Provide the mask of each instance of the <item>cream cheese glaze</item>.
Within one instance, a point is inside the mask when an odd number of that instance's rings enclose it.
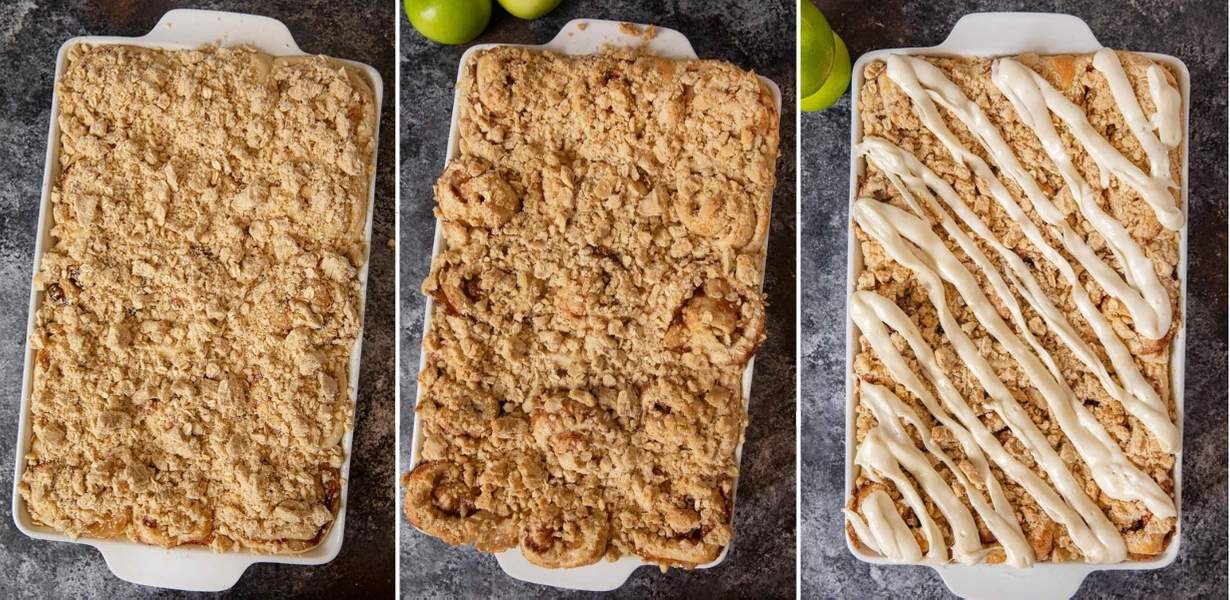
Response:
[[[899,219],[912,220],[921,227],[910,227],[914,238],[923,238],[921,228],[929,228],[901,210],[866,198],[857,201],[854,208],[855,222],[879,242],[893,259],[914,273],[927,291],[929,299],[939,315],[945,334],[963,362],[981,383],[991,400],[991,406],[1028,449],[1064,498],[1084,517],[1093,517],[1092,536],[1069,524],[1069,532],[1084,554],[1093,562],[1117,562],[1123,559],[1126,551],[1119,533],[1097,506],[1085,493],[1047,440],[963,330],[948,307],[943,282],[937,272],[924,263],[924,259],[916,254],[916,247],[932,262],[945,257],[937,246],[944,246],[935,236],[922,242],[925,248],[907,243],[898,232]],[[946,261],[940,270],[953,278],[948,281],[963,287],[961,295],[977,314],[981,323],[992,326],[986,312],[995,312],[985,297],[970,299],[973,294],[966,279],[956,274],[952,261]],[[1055,502],[1038,502],[1045,509]],[[1048,405],[1055,408],[1058,403],[1048,400]],[[1003,332],[998,327],[992,334]]]
[[[900,562],[915,563],[921,561],[922,555],[919,545],[901,516],[896,510],[891,499],[885,491],[877,489],[871,492],[860,504],[860,509],[867,518],[867,523],[863,526],[868,540],[874,540],[874,544],[883,555],[891,560]]]
[[[921,480],[925,490],[946,514],[954,501],[964,512],[964,507],[943,484],[943,480],[931,469],[928,461],[911,443],[908,448],[898,440],[890,439],[885,435],[883,426],[872,431],[860,446],[855,460],[873,481],[891,481],[919,520],[928,544],[926,562],[941,564],[948,561],[942,530],[928,512],[926,503],[902,470],[899,460],[906,461],[906,468],[916,480]],[[968,529],[954,529],[954,534],[968,536]],[[972,519],[965,510],[964,520],[957,522],[962,524],[967,521],[972,525]]]
[[[929,224],[894,206],[869,199],[861,199],[855,203],[855,219],[861,227],[878,241],[895,261],[909,269],[929,288],[943,290],[941,279],[953,285],[964,302],[979,322],[1019,364],[1033,386],[1044,398],[1052,416],[1075,447],[1104,493],[1117,499],[1143,502],[1156,516],[1165,518],[1175,515],[1173,501],[1161,487],[1127,459],[1117,444],[1076,397],[1063,379],[1056,379],[1039,357],[1030,350],[1003,320],[974,277],[931,229]],[[992,397],[1006,406],[1018,406],[1008,389],[993,371],[988,370],[980,379]],[[961,358],[968,364],[973,354],[981,358],[971,344]],[[1051,466],[1068,473],[1056,453]],[[1038,445],[1053,451],[1040,433],[1034,438],[1043,440]],[[945,335],[951,339],[958,336],[946,326]],[[948,311],[947,307],[935,306],[938,311]]]
[[[1140,143],[1145,152],[1150,164],[1150,173],[1152,177],[1165,180],[1171,187],[1175,185],[1170,174],[1169,150],[1154,133],[1152,125],[1145,116],[1117,54],[1112,50],[1104,48],[1095,53],[1092,64],[1106,78],[1114,99],[1133,134]]]
[[[1082,212],[1103,238],[1125,270],[1128,282],[1140,294],[1121,297],[1128,304],[1134,320],[1147,319],[1138,323],[1140,334],[1152,339],[1159,339],[1168,332],[1173,319],[1169,294],[1159,281],[1153,264],[1123,225],[1102,210],[1092,196],[1092,189],[1075,168],[1038,95],[1034,91],[1049,84],[1034,72],[1010,59],[1002,59],[993,66],[992,79],[1014,106],[1022,120],[1032,128],[1063,177]],[[1096,258],[1085,244],[1074,242],[1075,248],[1070,248],[1083,265],[1089,266]],[[1178,211],[1169,190],[1169,177],[1164,183],[1153,177],[1153,189],[1158,187],[1170,205],[1169,210]],[[1111,277],[1099,268],[1090,270],[1098,281],[1114,293],[1120,282],[1117,278],[1109,287],[1104,282]],[[1114,155],[1143,178],[1144,174],[1100,137],[1096,136]],[[1064,109],[1078,109],[1051,88],[1056,103],[1064,103]],[[1141,191],[1145,200],[1156,209],[1161,200],[1153,201]],[[1081,128],[1072,128],[1072,132],[1079,140]],[[1148,303],[1148,309],[1138,304],[1138,297]],[[1169,227],[1162,214],[1158,214],[1159,222]],[[1085,129],[1093,130],[1081,114]],[[1149,309],[1154,312],[1151,319],[1146,316]],[[1021,70],[1028,71],[1033,77],[1021,74]],[[1179,210],[1179,226],[1183,216]]]
[[[1161,67],[1155,64],[1149,67],[1147,71],[1147,77],[1150,93],[1156,109],[1151,119],[1151,123],[1156,129],[1161,142],[1171,149],[1177,148],[1181,141],[1182,132],[1180,122],[1180,113],[1181,97],[1177,89],[1170,85]]]
[[[867,298],[857,298],[860,321],[867,325],[876,347],[895,354],[892,370],[912,382],[906,386],[913,391],[918,390],[932,416],[945,425],[958,439],[979,477],[980,482],[990,493],[994,506],[989,505],[960,468],[935,442],[917,414],[886,388],[875,384],[864,382],[861,389],[863,399],[871,405],[880,425],[890,427],[899,437],[905,433],[896,420],[900,419],[913,426],[927,450],[939,458],[965,490],[972,506],[1005,548],[1008,564],[1019,567],[1032,565],[1034,557],[1017,520],[1013,508],[1004,496],[1000,484],[991,473],[986,459],[981,449],[965,427],[952,420],[904,365],[904,360],[893,348],[886,329],[882,322],[875,321],[875,310],[868,305],[888,300],[873,294],[867,294]],[[983,555],[980,542],[978,552],[971,547],[972,543],[954,535],[959,541],[970,545],[958,549],[958,561],[972,562]],[[960,522],[965,527],[974,526],[960,518],[956,520],[949,518],[949,523]],[[975,542],[977,532],[973,529]]]
[[[850,315],[895,379],[920,400],[936,420],[953,433],[991,495],[998,518],[991,516],[974,500],[979,495],[970,491],[971,502],[1005,549],[1009,564],[1028,567],[1034,560],[1032,551],[1026,544],[1014,509],[1003,495],[1001,487],[990,471],[986,457],[1030,493],[1051,519],[1065,526],[1086,554],[1105,556],[1109,554],[1108,546],[1100,542],[1073,506],[1087,507],[1091,502],[1077,486],[1069,486],[1073,499],[1070,503],[1033,471],[1011,455],[960,395],[937,360],[934,353],[910,318],[893,302],[873,292],[855,292],[850,301]],[[889,326],[903,337],[943,401],[942,409],[891,341]],[[952,342],[958,351],[971,349],[973,344],[962,332]],[[956,323],[946,311],[941,314],[941,322],[949,324]],[[860,392],[866,383],[860,382]]]
[[[890,554],[880,547],[869,527],[862,517],[857,511],[846,508],[843,511],[847,521],[854,530],[858,537],[866,547],[890,560],[897,561],[904,560],[897,554]],[[921,551],[917,554],[921,557]],[[915,541],[915,547],[917,547],[917,542]],[[912,535],[910,540],[913,541]],[[859,507],[861,511],[861,503]]]
[[[1178,447],[1179,433],[1163,401],[1141,373],[1127,348],[1106,319],[1089,298],[1071,266],[1060,254],[1052,249],[1044,255],[1056,261],[1055,265],[1068,283],[1070,296],[1107,352],[1119,382],[1114,380],[1092,347],[1081,338],[1075,328],[1045,294],[1022,258],[996,238],[987,226],[965,203],[953,188],[910,153],[880,138],[869,137],[856,147],[856,152],[866,157],[886,173],[908,203],[916,204],[916,196],[926,199],[928,208],[941,217],[941,224],[984,273],[1010,312],[1018,328],[1043,359],[1056,378],[1063,378],[1054,363],[1029,330],[1020,307],[999,273],[981,251],[934,200],[933,191],[973,231],[999,254],[1013,271],[1009,275],[1017,290],[1042,317],[1047,326],[1098,379],[1104,390],[1150,428],[1163,451],[1172,452]],[[923,216],[922,207],[912,207],[916,214]]]
[[[913,507],[922,507],[922,519],[929,546],[927,557],[930,562],[947,562],[943,533],[927,514],[925,505],[909,481],[903,475],[898,467],[903,466],[936,504],[950,527],[954,538],[953,558],[964,564],[974,564],[982,555],[977,527],[969,511],[931,464],[926,455],[917,448],[898,418],[905,418],[925,440],[931,437],[914,413],[884,387],[867,383],[863,388],[863,397],[877,418],[878,426],[865,438],[856,455],[856,463],[868,469],[872,479],[877,480],[881,474],[891,479]],[[961,472],[945,457],[945,462],[955,474]]]
[[[1183,225],[1183,215],[1170,191],[1169,177],[1163,178],[1147,175],[1110,144],[1089,122],[1084,112],[1053,87],[1046,79],[1011,58],[1000,58],[993,64],[992,80],[1020,112],[1024,102],[1042,101],[1050,111],[1060,118],[1097,164],[1101,172],[1101,188],[1109,186],[1109,173],[1138,192],[1153,209],[1160,223],[1174,232]],[[1036,114],[1026,122],[1036,130],[1043,122]],[[1121,113],[1125,108],[1119,104]]]
[[[1126,268],[1127,282],[1098,256],[1083,238],[1072,229],[1062,211],[1043,193],[1033,176],[1023,167],[996,128],[977,105],[930,63],[913,57],[893,55],[887,59],[889,77],[915,102],[915,110],[926,127],[941,140],[957,162],[969,166],[978,178],[991,186],[992,194],[1035,245],[1049,247],[1039,229],[1028,218],[986,162],[962,145],[954,133],[947,127],[935,106],[936,101],[955,115],[983,145],[1001,170],[1009,174],[1025,193],[1042,220],[1055,228],[1065,247],[1104,289],[1125,304],[1140,335],[1158,340],[1169,330],[1172,318],[1169,294],[1158,280],[1152,263],[1122,225],[1103,211],[1093,199],[1089,187],[1077,172],[1039,97],[1025,95],[1023,100],[1012,100],[1022,120],[1033,128],[1047,153],[1061,171],[1082,213],[1103,237]],[[1063,260],[1051,252],[1047,258]]]

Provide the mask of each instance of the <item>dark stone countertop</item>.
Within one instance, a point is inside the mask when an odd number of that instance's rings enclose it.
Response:
[[[26,332],[28,295],[44,163],[56,50],[68,38],[86,34],[136,36],[146,34],[163,14],[181,3],[162,0],[132,0],[124,2],[4,2],[0,7],[0,72],[5,79],[0,89],[0,197],[0,315],[0,398],[0,507],[0,598],[124,598],[175,597],[181,594],[127,583],[112,576],[98,552],[87,546],[31,540],[17,530],[12,520],[10,498]],[[304,50],[369,63],[381,72],[386,89],[381,125],[377,191],[362,363],[344,545],[338,558],[319,567],[254,564],[225,597],[328,597],[357,592],[377,598],[394,595],[393,515],[394,441],[394,259],[388,240],[393,237],[393,8],[390,3],[314,0],[287,2],[231,2],[206,0],[192,3],[190,7],[262,14],[283,20]]]
[[[572,18],[602,18],[659,25],[684,32],[701,58],[720,58],[770,77],[781,87],[785,99],[765,290],[769,297],[768,340],[757,356],[735,518],[736,539],[724,563],[712,569],[689,572],[675,569],[664,575],[651,568],[638,569],[612,597],[660,598],[690,594],[701,598],[725,594],[792,598],[795,594],[795,284],[794,271],[795,251],[794,18],[794,0],[766,4],[738,1],[649,3],[624,0],[586,2],[567,0],[557,9],[538,21],[524,22],[495,9],[490,26],[475,42],[546,43]],[[400,267],[401,469],[409,467],[415,388],[423,323],[423,300],[417,289],[428,271],[434,227],[432,185],[443,168],[458,63],[464,47],[438,46],[419,35],[403,17],[401,22],[402,116]],[[454,548],[418,532],[400,518],[402,594],[406,597],[505,597],[519,594],[540,597],[557,595],[552,588],[524,583],[504,575],[493,558],[469,548]],[[577,593],[558,592],[559,596],[576,597]]]
[[[1183,59],[1192,74],[1189,188],[1190,203],[1187,367],[1182,539],[1179,557],[1170,568],[1152,571],[1104,571],[1087,577],[1078,597],[1226,597],[1227,322],[1226,283],[1226,82],[1226,7],[1225,3],[1148,0],[1133,3],[1071,2],[971,2],[940,0],[881,3],[818,0],[817,4],[850,49],[853,58],[875,49],[939,44],[963,14],[984,10],[1066,11],[1085,19],[1101,43],[1114,47],[1171,54]],[[924,567],[874,567],[857,561],[847,551],[842,535],[844,468],[844,320],[849,148],[849,97],[826,112],[804,115],[802,122],[802,259],[801,486],[802,592],[805,597],[870,597],[907,594],[918,599],[951,596],[934,571]]]

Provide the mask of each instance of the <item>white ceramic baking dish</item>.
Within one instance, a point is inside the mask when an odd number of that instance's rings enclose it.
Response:
[[[610,47],[637,47],[657,56],[681,60],[698,58],[687,38],[680,32],[665,28],[656,28],[656,35],[649,39],[620,30],[621,22],[595,19],[578,19],[568,22],[550,42],[540,45],[481,44],[468,49],[461,57],[458,70],[459,83],[466,64],[477,51],[498,46],[515,46],[572,55],[593,54]],[[607,591],[620,587],[636,568],[652,565],[635,556],[624,556],[613,562],[603,561],[579,568],[549,569],[536,566],[527,561],[518,548],[494,554],[501,568],[507,574],[520,580],[562,588],[592,591]],[[446,162],[456,155],[460,97],[458,93],[454,99],[453,115],[447,145]],[[403,470],[411,470],[417,463],[423,436],[418,418],[414,422],[411,464]],[[742,382],[745,411],[750,397],[754,359],[748,363],[743,375]],[[781,95],[779,87],[768,78],[759,78],[772,93],[779,118],[781,111]],[[433,301],[429,296],[426,301],[423,336],[429,331]],[[432,253],[434,259],[441,249],[441,230],[438,220]],[[728,545],[715,561],[698,567],[709,568],[720,564],[726,556]],[[427,355],[420,353],[419,373],[425,365]],[[421,396],[421,388],[416,388],[416,405]],[[741,457],[742,443],[736,449],[736,457]]]
[[[1036,13],[974,13],[961,18],[943,43],[934,47],[886,49],[865,54],[853,65],[851,117],[850,207],[856,199],[858,179],[863,169],[863,160],[854,155],[853,147],[862,137],[858,100],[864,65],[891,54],[986,57],[1015,55],[1024,53],[1053,54],[1091,53],[1103,48],[1084,21],[1071,15]],[[1173,562],[1178,552],[1181,530],[1177,527],[1167,550],[1155,559],[1106,565],[1076,564],[1040,564],[1028,569],[1016,569],[1002,565],[947,565],[934,567],[950,590],[963,597],[974,598],[1022,599],[1069,598],[1076,592],[1087,574],[1099,570],[1145,570],[1162,568]],[[843,504],[854,488],[855,406],[853,360],[857,350],[857,328],[847,315],[845,494]],[[1186,318],[1181,318],[1179,329],[1173,340],[1171,367],[1173,391],[1178,412],[1179,427],[1182,432]],[[1169,67],[1177,77],[1183,101],[1184,128],[1187,132],[1190,84],[1188,70],[1180,60],[1167,55],[1140,53]],[[864,268],[852,221],[848,229],[848,258],[847,299],[855,290],[857,277]],[[1185,224],[1180,233],[1180,306],[1185,306],[1187,277],[1187,228]],[[843,537],[854,556],[863,561],[880,565],[893,564],[860,545],[854,544],[845,533]],[[1188,135],[1184,135],[1182,151],[1183,159],[1181,178],[1182,201],[1185,218],[1187,213]],[[1182,447],[1175,455],[1175,501],[1181,518],[1181,477]]]
[[[345,457],[342,467],[341,505],[335,522],[320,544],[305,552],[291,555],[270,555],[248,552],[217,553],[200,546],[183,546],[168,550],[125,540],[72,539],[62,533],[34,524],[17,488],[25,468],[24,457],[31,441],[30,408],[30,389],[34,353],[27,342],[23,378],[12,504],[13,518],[19,530],[33,538],[95,546],[103,556],[110,570],[121,579],[144,585],[194,591],[220,591],[232,587],[251,564],[259,562],[316,565],[331,561],[341,549],[347,505],[348,479],[353,427],[343,437]],[[193,49],[205,44],[219,44],[223,46],[247,45],[274,56],[304,55],[284,24],[272,18],[234,13],[183,9],[168,11],[148,34],[138,37],[87,36],[70,39],[59,48],[54,78],[59,82],[68,49],[77,44],[118,44],[167,49]],[[48,244],[47,233],[51,226],[50,191],[59,173],[58,95],[53,92],[46,160],[36,240],[34,274]],[[370,66],[352,61],[342,61],[360,70],[373,88],[378,126],[383,91],[381,75]],[[357,398],[362,336],[361,330],[351,354],[349,387],[353,399]],[[375,191],[375,176],[369,190],[365,236],[370,250]],[[31,289],[27,341],[33,332],[36,311],[44,295]],[[367,290],[368,259],[367,255],[360,271],[360,324]],[[375,146],[371,161],[377,160]]]

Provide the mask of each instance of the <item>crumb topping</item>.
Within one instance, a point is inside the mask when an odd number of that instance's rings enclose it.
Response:
[[[453,544],[473,544],[486,552],[518,547],[533,564],[564,568],[631,553],[664,566],[690,567],[712,561],[731,540],[731,505],[738,468],[735,454],[747,417],[739,378],[764,336],[764,297],[759,291],[778,147],[778,115],[770,95],[754,75],[722,62],[670,60],[627,52],[573,57],[506,47],[478,52],[462,75],[458,151],[436,183],[435,196],[444,242],[422,289],[433,300],[417,414],[423,429],[420,464],[404,477],[406,516],[417,528]]]
[[[364,235],[374,145],[375,113],[372,91],[357,71],[324,57],[275,58],[246,48],[169,51],[118,45],[72,47],[58,85],[61,171],[52,189],[50,242],[34,280],[43,296],[30,342],[36,353],[31,402],[33,437],[20,487],[34,521],[72,536],[123,537],[154,545],[206,544],[217,550],[245,548],[262,552],[294,552],[312,548],[323,538],[339,509],[344,435],[353,420],[349,360],[361,326],[358,274],[367,253]]]

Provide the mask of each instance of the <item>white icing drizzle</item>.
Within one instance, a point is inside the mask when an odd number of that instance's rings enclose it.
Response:
[[[997,62],[992,78],[1017,110],[1023,121],[1032,128],[1063,177],[1082,212],[1102,237],[1123,267],[1128,280],[1141,294],[1154,313],[1156,320],[1141,324],[1138,329],[1149,338],[1158,339],[1169,329],[1173,318],[1169,293],[1160,282],[1153,264],[1123,225],[1102,210],[1092,196],[1092,190],[1077,170],[1067,154],[1044,105],[1039,85],[1049,85],[1032,71],[1016,63],[999,68]],[[1130,310],[1135,319],[1146,310],[1140,306]],[[1115,151],[1117,156],[1130,165],[1128,161]],[[1064,102],[1068,101],[1052,90]],[[1170,198],[1168,189],[1162,191]],[[1068,103],[1069,107],[1075,109],[1075,105]],[[1029,71],[1025,75],[1018,70]],[[1038,79],[1042,84],[1035,85]]]
[[[1152,64],[1147,71],[1147,76],[1150,93],[1156,108],[1151,120],[1152,124],[1156,129],[1161,142],[1170,148],[1177,148],[1181,141],[1180,109],[1181,103],[1181,97],[1178,91],[1170,85],[1162,68],[1156,64]]]
[[[1076,397],[1063,379],[1057,379],[1001,318],[972,275],[925,222],[896,207],[868,199],[859,199],[854,206],[855,219],[864,231],[876,238],[894,260],[914,272],[932,294],[943,290],[940,275],[953,285],[978,321],[1016,361],[1045,402],[1052,417],[1072,444],[1103,492],[1116,499],[1142,502],[1154,515],[1163,518],[1175,516],[1173,501],[1161,487],[1129,461],[1116,443]],[[1019,406],[1003,383],[972,345],[960,354],[968,366],[976,357],[988,370],[984,373],[975,372],[990,395],[1007,416],[1005,422],[1025,420],[1033,431],[1013,431],[1029,445],[1049,475],[1062,489],[1065,484],[1059,478],[1066,477],[1071,485],[1076,485],[1058,455]],[[958,337],[945,325],[945,333],[951,338]]]
[[[870,321],[872,312],[864,309],[861,318],[867,321],[868,329],[875,338],[873,346],[895,354],[893,372],[907,372],[906,378],[913,378],[907,389],[920,391],[919,397],[934,417],[954,433],[983,484],[989,492],[995,507],[990,506],[954,461],[934,441],[929,430],[913,410],[884,387],[866,382],[860,382],[861,396],[872,409],[880,425],[891,427],[892,435],[902,444],[901,451],[919,453],[904,430],[895,420],[899,418],[914,427],[927,450],[940,459],[966,491],[967,498],[1005,549],[1006,560],[1011,566],[1023,567],[1033,565],[1033,553],[1022,532],[1014,510],[1003,494],[1001,486],[990,470],[983,452],[966,429],[947,415],[904,364],[904,360],[891,344],[887,331],[881,321]],[[954,508],[955,518],[944,513],[954,531],[956,559],[967,564],[976,562],[983,554],[976,526],[966,511],[963,516]],[[938,493],[950,492],[945,485]],[[856,297],[852,302],[865,303]],[[955,532],[960,528],[960,538]]]
[[[856,147],[856,152],[866,157],[885,173],[914,212],[920,216],[925,215],[915,197],[923,198],[928,208],[938,216],[944,229],[985,274],[999,297],[1003,300],[1019,330],[1058,380],[1063,378],[1051,357],[1031,333],[1019,305],[1000,275],[981,250],[956,224],[936,201],[933,192],[976,234],[1000,255],[1012,270],[1008,274],[1015,287],[1041,317],[1047,326],[1097,378],[1109,396],[1117,400],[1154,434],[1163,450],[1173,452],[1179,441],[1179,430],[1171,420],[1165,404],[1142,374],[1129,352],[1100,311],[1095,307],[1068,262],[1048,246],[1044,256],[1061,260],[1057,266],[1069,285],[1070,297],[1106,349],[1122,387],[1112,377],[1091,346],[1085,342],[1060,310],[1052,303],[1020,256],[1000,242],[950,185],[910,153],[883,139],[869,136]]]
[[[897,562],[916,563],[921,561],[922,553],[917,541],[900,515],[896,510],[890,497],[883,490],[877,489],[868,494],[859,506],[860,511],[867,517],[866,530],[870,537],[860,538],[873,540],[878,551],[887,558]]]
[[[847,508],[842,510],[847,520],[855,530],[855,534],[858,540],[871,550],[882,555],[887,555],[878,545],[867,524],[857,512]]]
[[[861,291],[851,295],[850,314],[862,334],[894,378],[919,399],[937,421],[953,433],[990,495],[995,507],[990,511],[977,493],[968,494],[972,504],[1005,549],[1008,565],[1030,566],[1034,558],[1032,549],[1026,541],[1012,506],[1005,497],[987,462],[987,455],[1011,479],[1023,487],[1052,520],[1061,524],[1086,556],[1112,556],[1113,552],[1095,536],[1079,514],[1040,477],[1010,454],[961,396],[912,321],[895,303],[873,292]],[[896,331],[907,343],[945,405],[943,409],[907,363],[892,341],[886,325]],[[954,347],[971,352],[975,362],[980,359],[971,342],[958,327]],[[946,310],[940,313],[941,323],[946,329],[955,322]],[[1077,485],[1074,493],[1084,495]]]
[[[1102,172],[1102,188],[1109,186],[1108,172],[1135,190],[1152,207],[1159,222],[1169,230],[1178,230],[1183,224],[1183,215],[1170,191],[1170,180],[1147,175],[1131,162],[1092,127],[1083,111],[1059,92],[1043,77],[1011,58],[1000,58],[992,65],[992,80],[1021,113],[1022,101],[1040,100],[1065,123],[1072,134],[1083,146]],[[1035,115],[1021,114],[1023,120],[1036,131],[1042,120]]]
[[[876,318],[889,323],[896,316],[894,328],[905,337],[944,400],[947,408],[955,414],[976,438],[978,443],[1004,471],[1005,475],[1025,488],[1052,520],[1064,526],[1088,562],[1117,562],[1127,556],[1123,538],[1076,481],[1041,432],[1015,400],[975,345],[964,332],[947,306],[943,284],[938,275],[923,264],[888,225],[889,232],[881,242],[887,250],[890,243],[905,262],[897,261],[908,268],[917,267],[915,271],[938,315],[945,334],[963,362],[983,385],[992,401],[988,403],[1046,472],[1058,491],[1059,496],[1031,470],[1015,460],[977,417],[938,365],[932,352],[903,311],[890,302],[879,303],[871,302],[875,295],[859,293],[857,299],[864,302],[851,302],[851,313],[861,332],[871,340],[877,355],[902,383],[912,381],[913,375],[895,353],[875,346],[875,339],[867,333],[875,327],[865,312],[874,308]],[[870,231],[864,221],[882,221],[875,212],[861,208],[878,203],[861,198],[856,205],[856,218],[865,231]]]
[[[910,436],[898,419],[903,418],[915,427],[920,436],[929,441],[930,435],[915,413],[884,387],[864,382],[861,387],[862,397],[877,419],[878,425],[866,435],[857,452],[856,463],[870,471],[869,478],[879,480],[876,470],[892,480],[916,514],[922,511],[918,516],[929,544],[928,561],[940,563],[946,562],[943,534],[927,513],[925,504],[897,467],[903,465],[934,502],[947,521],[952,531],[954,559],[963,564],[975,564],[983,554],[977,527],[970,512],[935,469],[925,454],[916,447]],[[945,455],[943,462],[962,480],[959,470]],[[939,448],[933,444],[927,444],[934,454]]]
[[[1123,265],[1131,285],[1101,259],[1069,225],[1063,212],[1042,192],[1033,176],[1023,167],[997,130],[977,104],[973,102],[935,66],[921,59],[894,55],[887,59],[889,76],[914,102],[915,109],[923,123],[946,147],[958,163],[969,166],[977,177],[989,185],[993,196],[1032,243],[1040,248],[1049,246],[1039,229],[1026,215],[985,161],[964,147],[943,121],[933,102],[938,102],[955,115],[980,142],[995,161],[1022,189],[1041,218],[1057,230],[1057,235],[1067,249],[1106,292],[1121,301],[1128,310],[1137,332],[1150,339],[1159,339],[1168,331],[1172,318],[1169,294],[1158,279],[1152,263],[1119,222],[1105,213],[1092,198],[1092,192],[1076,170],[1039,97],[1034,106],[1041,113],[1027,113],[1038,118],[1035,131],[1047,152],[1063,174],[1082,213],[1102,236]],[[1046,256],[1052,263],[1067,262],[1053,250]],[[1033,126],[1023,112],[1022,119]]]
[[[917,457],[910,456],[906,450],[892,440],[886,439],[882,429],[876,428],[869,433],[859,447],[854,462],[864,469],[868,477],[873,481],[882,482],[886,479],[892,482],[916,516],[928,543],[928,549],[925,562],[939,564],[947,563],[947,552],[945,547],[943,533],[927,511],[925,502],[900,467],[898,458],[910,461]],[[911,461],[910,468],[911,473],[929,471],[931,476],[938,477],[927,463],[925,467]],[[930,494],[933,486],[923,482],[924,487]],[[925,457],[918,456],[925,462]]]
[[[921,260],[907,243],[907,238],[918,251],[932,262],[944,280],[952,283],[978,321],[1020,365],[1022,370],[1045,401],[1053,418],[1072,444],[1103,492],[1116,499],[1141,502],[1159,518],[1175,516],[1173,501],[1161,487],[1129,461],[1116,443],[1076,397],[1062,378],[1056,379],[1002,319],[973,276],[925,222],[896,207],[867,199],[861,199],[855,203],[855,215],[861,227],[879,241],[893,259],[932,284],[940,284],[935,270]],[[992,371],[993,383],[1007,400],[1012,400],[1011,394]],[[983,381],[989,391],[994,387]],[[992,392],[992,398],[1004,402]]]
[[[1163,179],[1173,188],[1174,182],[1170,175],[1169,149],[1155,135],[1151,124],[1145,116],[1129,80],[1115,51],[1104,48],[1095,53],[1092,64],[1106,79],[1113,97],[1130,129],[1143,148],[1150,163],[1150,172],[1153,177]]]

